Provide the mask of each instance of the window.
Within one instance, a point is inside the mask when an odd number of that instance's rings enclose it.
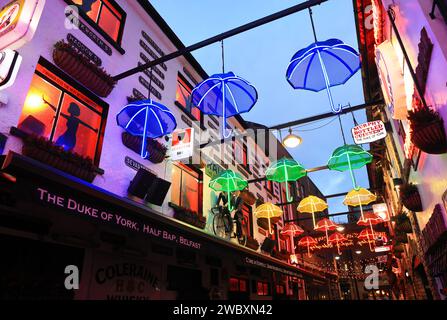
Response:
[[[430,13],[431,18],[434,19],[436,18],[435,11],[436,6],[437,6],[445,22],[447,23],[447,0],[433,0],[432,9]]]
[[[100,156],[108,108],[106,104],[92,95],[79,91],[76,84],[70,79],[63,79],[64,75],[59,75],[59,71],[45,60],[41,59],[40,63],[37,67],[19,120],[18,128],[27,133],[43,137],[68,150],[89,158],[98,166]]]
[[[279,295],[284,295],[285,293],[285,286],[283,285],[276,285],[276,293]]]
[[[258,281],[257,284],[257,294],[260,296],[268,296],[269,294],[269,284],[266,282]]]
[[[272,194],[273,194],[273,182],[270,180],[266,180],[265,185],[266,189]]]
[[[114,0],[73,0],[71,1],[66,1],[74,4],[78,7],[81,14],[88,20],[100,28],[103,34],[114,42],[120,45],[124,26],[126,14],[118,5]]]
[[[199,109],[191,104],[191,98],[192,86],[188,84],[185,78],[179,74],[178,74],[176,94],[176,105],[185,110],[192,115],[195,120],[200,121],[201,119],[201,113]]]
[[[233,141],[233,146],[235,162],[244,166],[244,167],[248,167],[247,152],[247,146],[238,141]]]
[[[179,163],[174,165],[172,169],[171,199],[172,203],[180,207],[187,208],[197,213],[201,213],[201,206],[202,184],[200,180],[199,174],[194,171],[183,164]]]
[[[230,278],[230,286],[229,291],[232,292],[247,292],[247,280],[233,277],[234,278]]]
[[[242,228],[244,229],[245,235],[249,236],[253,236],[253,224],[252,211],[251,207],[244,203],[242,207],[242,211],[244,218],[244,222],[246,223],[243,223]]]

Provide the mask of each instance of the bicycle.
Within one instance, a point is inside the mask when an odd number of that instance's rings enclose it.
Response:
[[[224,207],[219,206],[211,209],[214,216],[213,219],[213,230],[215,235],[221,238],[228,240],[232,238],[237,238],[239,245],[245,246],[247,242],[247,236],[245,230],[248,225],[246,217],[242,217],[240,224],[241,234],[239,235],[234,230],[238,222],[237,220],[232,218],[230,213],[228,210],[224,210]]]

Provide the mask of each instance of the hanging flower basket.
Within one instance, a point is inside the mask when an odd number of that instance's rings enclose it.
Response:
[[[53,143],[44,138],[31,135],[23,139],[22,154],[69,174],[91,183],[97,175],[97,168],[93,163],[91,159],[69,151],[65,151],[62,147],[54,145]]]
[[[256,200],[256,196],[251,192],[247,190],[243,190],[242,192],[241,190],[240,196],[244,202],[245,203],[251,206],[255,204],[257,199]]]
[[[105,70],[92,62],[77,49],[61,40],[55,44],[53,52],[53,59],[56,65],[71,76],[100,97],[107,97],[111,92],[116,84],[116,80],[114,80],[112,76],[105,72]]]
[[[174,210],[174,218],[187,223],[198,228],[203,229],[205,228],[206,224],[206,218],[202,216],[199,217],[198,213],[195,212],[187,208],[181,207],[170,203],[170,205]]]
[[[250,248],[251,249],[257,251],[260,245],[258,241],[254,238],[250,236],[247,237],[246,247]]]
[[[149,155],[148,160],[155,164],[163,162],[166,157],[167,148],[160,143],[155,139],[147,138],[147,150]],[[124,145],[136,153],[140,154],[141,149],[142,137],[132,135],[126,132],[122,132],[122,141]]]
[[[418,212],[423,211],[422,201],[418,190],[417,186],[411,183],[403,186],[400,190],[400,197],[403,204],[406,208],[412,211]]]
[[[408,243],[408,237],[406,233],[404,232],[397,232],[395,236],[395,239],[396,243],[404,243],[404,244]]]
[[[447,140],[443,120],[440,116],[439,113],[428,108],[421,108],[414,111],[409,111],[408,119],[410,122],[410,132],[411,142],[419,149],[429,154],[440,154],[447,153]]]
[[[409,219],[406,214],[402,213],[398,215],[393,217],[392,220],[396,222],[395,229],[396,232],[399,233],[411,233],[413,232],[410,220]]]

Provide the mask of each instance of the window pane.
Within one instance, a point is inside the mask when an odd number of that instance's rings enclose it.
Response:
[[[182,206],[190,209],[194,211],[194,212],[198,212],[199,204],[198,206],[199,194],[199,184],[196,178],[191,175],[185,171],[183,171],[182,192],[182,196],[181,203],[182,201]]]
[[[174,165],[172,169],[171,188],[171,202],[181,207],[180,198],[181,178],[181,174],[182,172],[180,168]]]
[[[191,89],[179,78],[178,78],[176,94],[176,101],[180,104],[185,108],[188,106],[188,100],[190,96],[191,92]]]
[[[240,280],[239,287],[239,291],[242,292],[246,292],[247,290],[247,284],[246,280]]]
[[[250,217],[251,213],[247,206],[245,204],[242,209],[242,212],[245,218],[243,222],[242,227],[246,235],[252,236],[251,232]]]
[[[56,145],[62,146],[65,150],[72,151],[81,155],[90,157],[93,160],[95,156],[97,139],[101,123],[101,116],[80,102],[69,95],[65,94],[62,101],[61,110],[53,139]]]
[[[37,75],[34,75],[31,84],[19,121],[18,128],[28,133],[44,137],[48,139],[50,136],[52,129],[57,107],[62,94],[61,90],[57,88]]]
[[[101,2],[100,0],[73,0],[74,4],[78,5],[79,9],[89,16],[94,22],[97,22],[97,19]]]
[[[109,8],[104,5],[103,5],[99,19],[98,23],[102,30],[103,29],[113,40],[117,41],[118,39],[119,32],[120,26],[120,21],[112,12]]]

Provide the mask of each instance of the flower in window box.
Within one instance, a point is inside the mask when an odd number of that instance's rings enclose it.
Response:
[[[400,188],[400,197],[403,204],[406,208],[412,211],[418,212],[423,211],[422,201],[420,195],[418,188],[415,184],[410,183],[405,185]]]
[[[164,145],[160,143],[155,139],[147,138],[147,149],[149,156],[147,159],[153,163],[159,163],[163,162],[166,157],[167,149]],[[141,149],[142,137],[132,135],[126,132],[122,132],[122,141],[124,145],[136,153],[140,154]]]
[[[421,107],[416,110],[408,112],[408,119],[410,123],[410,133],[411,141],[416,147],[425,152],[431,154],[440,154],[447,153],[447,140],[443,120],[440,116],[439,113],[429,108]]]

